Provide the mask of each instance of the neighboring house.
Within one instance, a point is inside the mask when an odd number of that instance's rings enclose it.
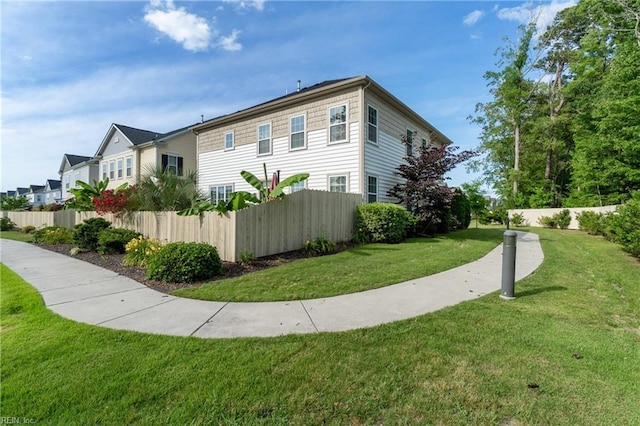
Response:
[[[48,179],[42,191],[44,200],[43,204],[47,205],[52,204],[60,203],[62,201],[61,180],[56,180]]]
[[[61,199],[66,200],[74,196],[68,191],[78,187],[76,182],[81,181],[92,185],[94,181],[100,180],[99,171],[98,160],[91,157],[68,154],[64,154],[59,170],[61,182]]]
[[[110,178],[108,189],[113,189],[125,183],[135,184],[138,177],[160,167],[167,171],[181,176],[191,171],[196,172],[196,137],[190,130],[190,126],[165,133],[161,133],[133,128],[119,124],[112,124],[94,157],[99,163],[99,179]]]
[[[30,185],[30,186],[26,194],[25,194],[31,207],[36,207],[45,204],[45,198],[43,190],[44,190],[44,186],[40,185]]]
[[[8,190],[6,194],[7,198],[8,197],[16,198],[17,196],[17,191],[12,190]]]
[[[18,197],[25,196],[26,198],[28,191],[29,193],[29,188],[19,187],[16,188],[15,196]]]
[[[365,202],[385,201],[392,202],[398,201],[387,195],[388,190],[401,179],[394,173],[406,155],[417,151],[417,146],[431,144],[450,144],[450,140],[419,115],[367,76],[358,77],[324,82],[247,109],[198,124],[191,129],[197,135],[199,188],[211,195],[212,203],[227,198],[231,192],[242,190],[256,192],[240,176],[240,170],[248,170],[263,179],[263,162],[267,165],[270,180],[272,172],[279,171],[282,178],[305,172],[310,174],[309,179],[291,190],[298,190],[303,188],[363,194]],[[412,140],[412,149],[407,148],[400,138],[408,135]]]

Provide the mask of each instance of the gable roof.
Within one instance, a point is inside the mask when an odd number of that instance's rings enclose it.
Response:
[[[18,193],[14,190],[8,190],[7,192],[7,196],[10,197],[15,197],[17,194]]]
[[[48,179],[46,183],[45,188],[49,187],[49,190],[56,190],[61,188],[61,181],[59,180]]]
[[[42,191],[45,187],[46,186],[40,185],[30,185],[28,192],[33,193]]]
[[[26,194],[28,191],[29,193],[29,188],[19,187],[17,187],[16,191],[18,196],[20,196]]]
[[[250,118],[259,115],[264,114],[307,101],[326,94],[357,87],[361,87],[365,90],[373,90],[384,99],[404,114],[411,117],[417,122],[421,122],[445,144],[449,144],[453,142],[426,120],[389,92],[368,76],[364,75],[355,77],[328,80],[297,91],[245,109],[230,114],[217,117],[194,126],[190,129],[196,134],[221,125]]]
[[[64,154],[58,172],[61,176],[65,169],[65,165],[68,164],[71,169],[82,164],[93,160],[93,157],[77,155],[69,154]]]
[[[123,125],[114,123],[113,125],[125,135],[130,142],[134,145],[138,145],[152,140],[158,138],[160,133],[152,131],[140,129],[135,128]]]
[[[82,156],[69,154],[65,154],[65,156],[70,166],[74,166],[80,163],[90,160],[93,157],[86,156]]]

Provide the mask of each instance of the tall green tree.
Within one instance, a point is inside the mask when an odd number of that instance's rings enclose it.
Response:
[[[535,22],[525,27],[521,27],[522,35],[518,43],[508,43],[506,47],[499,49],[498,71],[487,71],[485,75],[493,99],[489,102],[478,104],[476,108],[476,114],[471,120],[481,126],[480,145],[480,152],[486,155],[484,159],[473,163],[476,168],[482,168],[485,175],[498,191],[509,199],[511,205],[518,205],[519,183],[522,177],[521,168],[521,157],[524,139],[523,130],[533,111],[533,101],[537,83],[529,77],[534,68],[535,61],[531,56],[531,43],[536,31]]]

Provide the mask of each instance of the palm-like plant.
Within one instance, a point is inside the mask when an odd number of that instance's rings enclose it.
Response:
[[[248,171],[241,171],[241,176],[253,187],[259,192],[262,203],[270,200],[283,198],[285,194],[284,189],[309,178],[309,173],[302,173],[290,176],[280,182],[272,188],[267,185],[268,177],[266,163],[263,163],[263,168],[265,177],[264,182]]]
[[[162,169],[162,167],[147,167],[144,174],[140,177],[136,186],[135,197],[135,202],[137,210],[152,211],[178,211],[190,208],[199,200],[205,197],[197,187],[197,172],[189,172],[182,176],[177,176]]]
[[[107,188],[109,183],[109,178],[105,178],[104,180],[98,181],[93,180],[93,186],[87,183],[79,180],[75,182],[78,187],[70,189],[69,191],[74,197],[67,201],[64,208],[89,211],[94,209],[93,199],[100,196]],[[125,188],[127,185],[126,183],[117,188],[117,190]]]

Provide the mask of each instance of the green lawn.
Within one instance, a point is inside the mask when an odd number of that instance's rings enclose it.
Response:
[[[25,417],[41,424],[331,424],[558,425],[640,425],[640,263],[609,242],[574,231],[535,230],[540,234],[546,259],[536,273],[516,285],[516,300],[506,301],[493,294],[417,318],[364,330],[262,339],[227,339],[211,340],[157,336],[105,329],[64,320],[46,309],[36,291],[3,266],[1,309],[2,388],[1,417]]]
[[[469,229],[434,238],[414,238],[400,244],[370,244],[357,247],[333,255],[299,260],[273,268],[245,275],[237,278],[214,281],[199,287],[181,289],[174,292],[177,296],[208,300],[247,302],[308,299],[333,296],[367,290],[437,273],[479,259],[501,242],[504,229],[489,229]]]
[[[0,238],[3,238],[18,241],[27,242],[31,242],[33,239],[33,234],[29,234],[16,231],[3,231],[1,232],[0,233]]]

